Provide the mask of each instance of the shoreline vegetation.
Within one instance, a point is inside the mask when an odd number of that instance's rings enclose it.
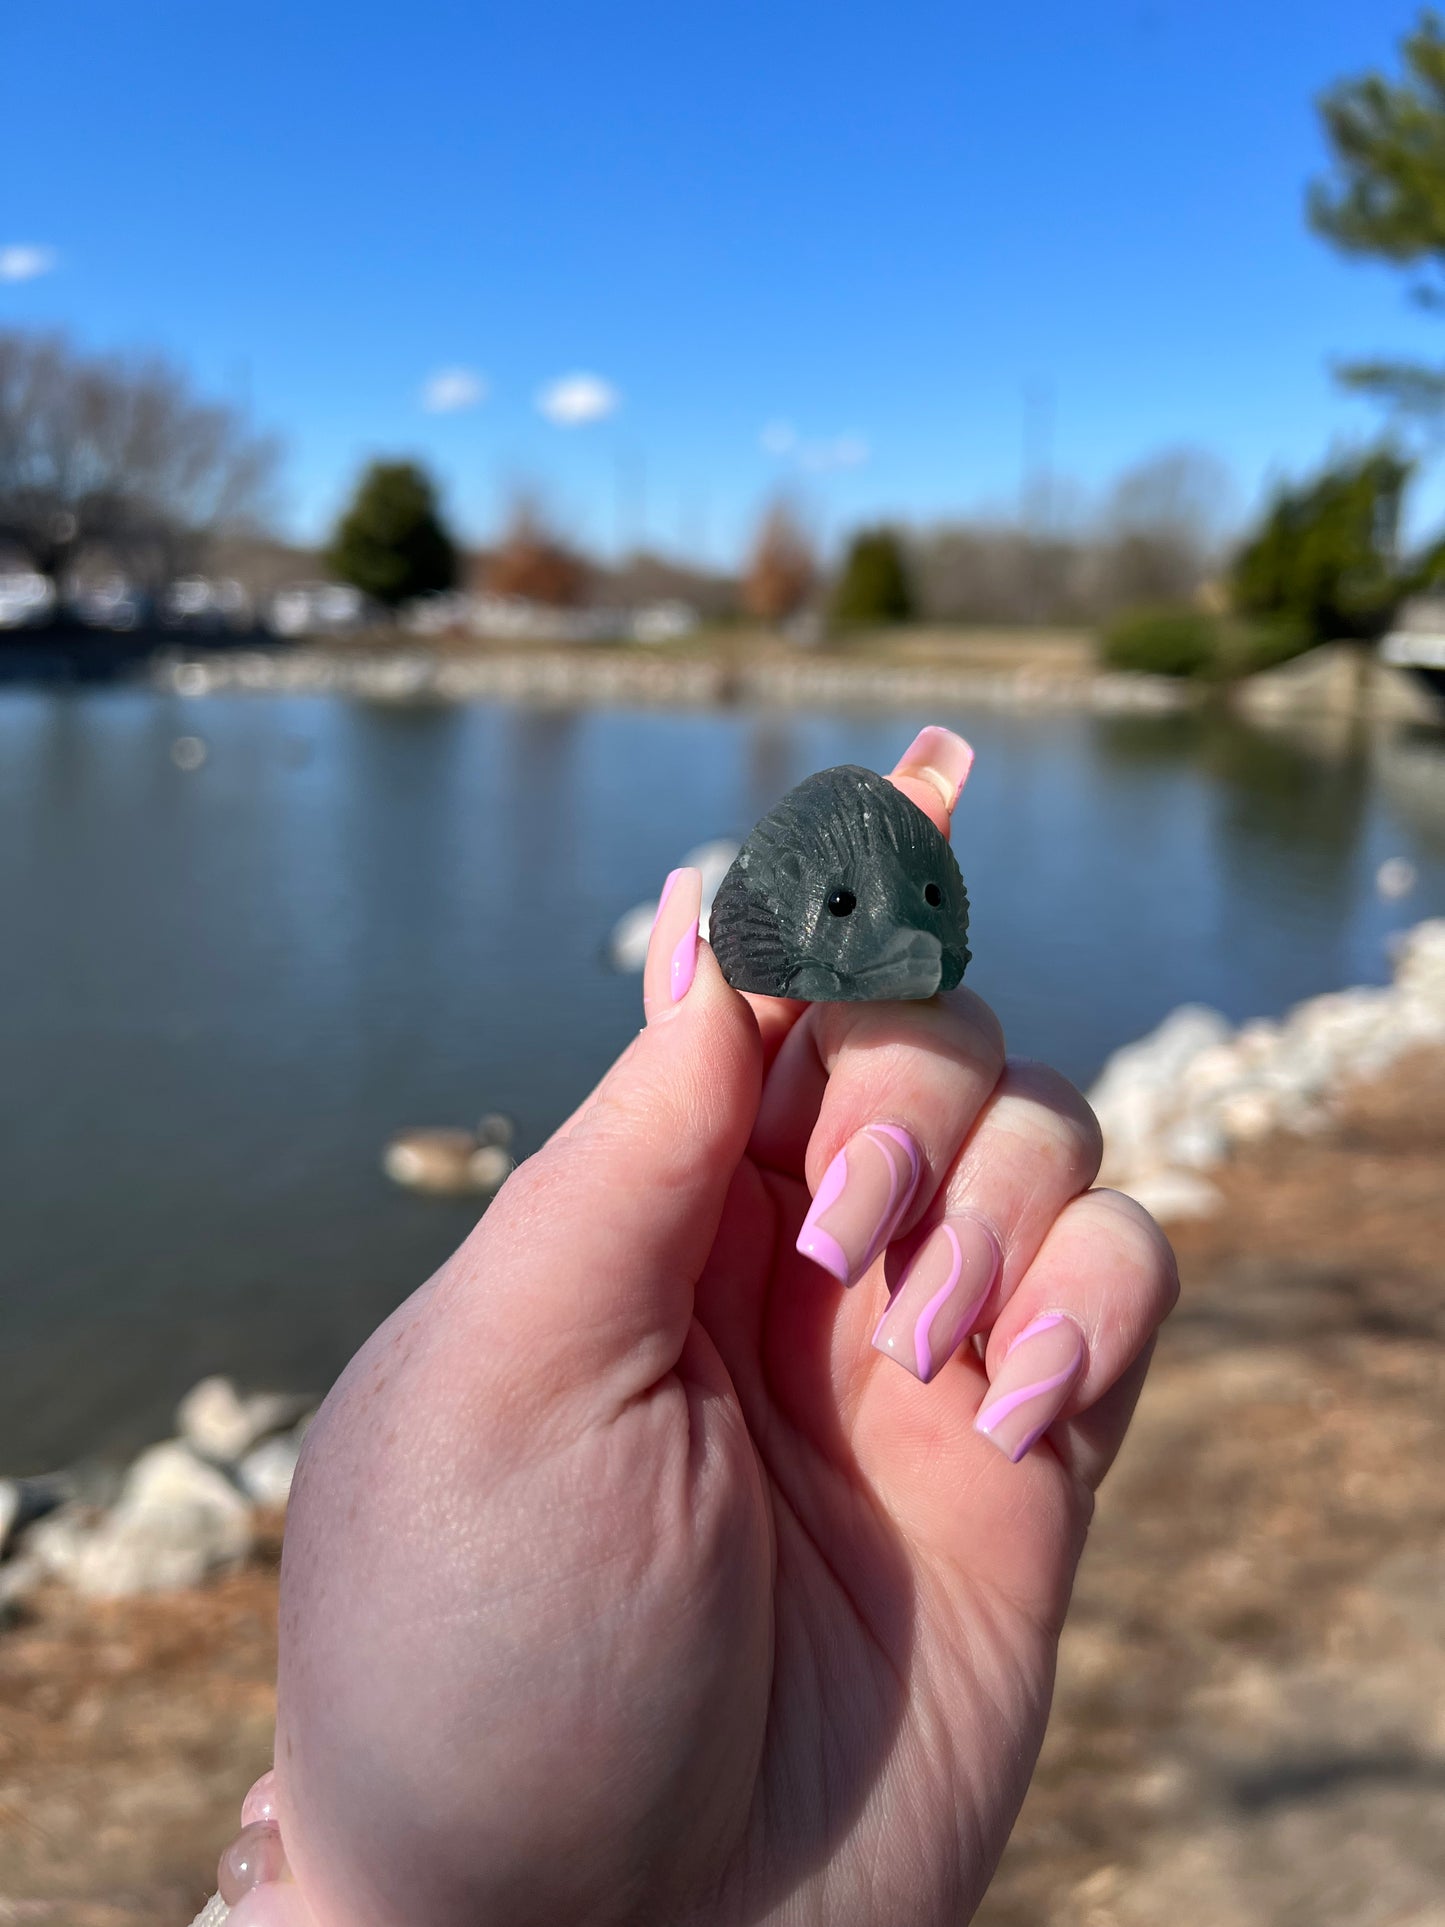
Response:
[[[1045,1915],[1062,1927],[1140,1927],[1172,1911],[1199,1927],[1266,1927],[1301,1906],[1320,1927],[1423,1918],[1445,1879],[1435,1715],[1445,1684],[1438,1606],[1445,1580],[1445,1495],[1432,1471],[1445,1447],[1445,1329],[1437,1278],[1445,1210],[1445,921],[1405,933],[1392,988],[1345,991],[1228,1036],[1187,1010],[1117,1057],[1098,1088],[1112,1173],[1208,1168],[1208,1213],[1173,1227],[1185,1282],[1121,1465],[1105,1491],[1063,1645],[1056,1711],[1036,1782],[980,1923],[1020,1927]],[[139,1927],[189,1919],[210,1891],[212,1862],[247,1784],[270,1762],[277,1576],[285,1496],[307,1420],[306,1402],[211,1380],[182,1401],[175,1439],[151,1447],[124,1473],[0,1483],[0,1788],[21,1772],[26,1793],[0,1803],[0,1896],[42,1927]]]
[[[464,645],[394,633],[364,643],[321,640],[283,649],[166,652],[151,660],[150,686],[184,696],[242,693],[340,694],[378,702],[504,700],[572,706],[621,704],[689,708],[730,705],[922,708],[938,703],[1000,709],[1084,709],[1106,714],[1174,714],[1223,700],[1254,720],[1314,714],[1349,715],[1380,722],[1445,723],[1445,706],[1422,682],[1351,644],[1328,645],[1232,685],[1103,668],[1090,634],[1066,630],[878,631],[806,648],[760,630],[717,630],[665,646],[601,644]]]

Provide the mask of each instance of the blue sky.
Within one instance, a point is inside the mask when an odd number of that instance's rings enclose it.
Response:
[[[1018,6],[736,1],[723,6],[410,4],[72,0],[64,9],[6,7],[0,30],[0,325],[62,325],[91,346],[161,345],[285,436],[291,525],[308,537],[324,528],[365,456],[405,450],[433,465],[463,531],[484,537],[517,485],[540,489],[578,534],[601,546],[638,535],[732,560],[768,491],[793,485],[829,533],[880,513],[925,518],[1019,503],[1027,429],[1085,494],[1163,444],[1198,443],[1228,462],[1246,506],[1270,477],[1370,431],[1373,413],[1333,388],[1328,362],[1339,353],[1445,353],[1442,322],[1411,310],[1395,276],[1336,257],[1303,227],[1302,188],[1324,159],[1311,100],[1334,77],[1389,60],[1415,9],[1392,0],[1049,0]],[[621,398],[606,418],[559,426],[536,407],[546,385],[585,372]],[[449,369],[485,379],[480,404],[428,414],[424,384]],[[50,272],[5,280],[5,248],[53,249]]]

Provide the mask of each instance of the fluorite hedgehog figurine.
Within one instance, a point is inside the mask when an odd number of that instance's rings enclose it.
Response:
[[[720,886],[711,911],[709,940],[726,980],[738,990],[816,1001],[921,999],[958,985],[969,960],[967,895],[953,851],[928,816],[883,777],[860,767],[842,766],[807,777],[753,828]]]

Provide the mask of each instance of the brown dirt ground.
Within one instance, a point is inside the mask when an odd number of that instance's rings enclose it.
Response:
[[[1186,1294],[1164,1337],[1130,1442],[1103,1495],[1062,1652],[1057,1707],[1037,1779],[979,1923],[987,1927],[1397,1927],[1445,1927],[1445,1055],[1422,1058],[1351,1100],[1326,1136],[1265,1145],[1225,1173],[1226,1211],[1177,1235]],[[199,1906],[247,1785],[269,1763],[278,1529],[255,1565],[198,1594],[96,1607],[54,1592],[0,1638],[0,1927],[180,1927]]]

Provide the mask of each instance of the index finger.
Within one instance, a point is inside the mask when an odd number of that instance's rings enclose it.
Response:
[[[974,752],[965,739],[941,725],[928,725],[919,732],[890,773],[888,780],[929,817],[945,838],[950,835],[952,815],[972,767]],[[802,1001],[744,993],[755,1017],[763,1043],[766,1065],[770,1065],[787,1034],[808,1006]]]

